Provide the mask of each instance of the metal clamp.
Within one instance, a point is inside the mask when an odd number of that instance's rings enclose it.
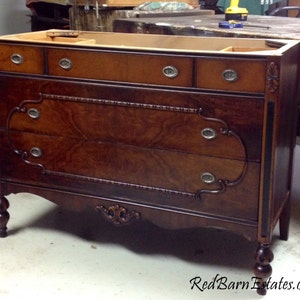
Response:
[[[169,78],[174,78],[178,76],[179,72],[177,68],[173,66],[165,66],[162,71],[165,76]]]
[[[61,60],[60,58],[59,65],[60,67],[65,70],[69,70],[71,69],[73,65],[71,60],[67,58],[62,58]]]
[[[13,53],[15,54],[12,54],[10,58],[12,60],[10,61],[17,65],[19,65],[23,63],[24,59],[22,55],[17,53]]]
[[[237,81],[239,77],[238,78],[238,74],[235,70],[231,69],[227,69],[223,71],[222,76],[225,81],[229,82],[233,82]]]

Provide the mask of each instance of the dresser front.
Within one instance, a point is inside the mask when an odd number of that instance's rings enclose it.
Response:
[[[263,243],[269,243],[272,231],[289,195],[293,137],[293,126],[285,123],[289,112],[289,118],[295,118],[292,109],[296,107],[297,99],[293,100],[296,84],[282,78],[287,72],[297,80],[297,65],[293,56],[299,52],[296,44],[285,55],[275,56],[269,55],[213,53],[185,53],[147,50],[82,47],[36,43],[29,44],[6,41],[0,47],[0,86],[1,188],[2,194],[27,191],[41,195],[65,207],[79,210],[90,205],[115,224],[124,224],[135,219],[146,219],[165,227],[176,228],[207,226],[227,229]],[[283,154],[285,161],[278,160]]]

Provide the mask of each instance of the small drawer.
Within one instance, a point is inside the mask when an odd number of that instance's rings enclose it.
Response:
[[[15,45],[1,45],[0,50],[0,71],[15,72],[37,74],[44,74],[44,69],[43,50],[38,47],[31,47]]]
[[[171,56],[152,55],[144,54],[112,53],[100,51],[89,51],[58,49],[48,49],[48,65],[49,75],[100,80],[117,81],[137,83],[176,86],[180,86],[191,87],[193,82],[192,78],[193,62],[192,58]]]
[[[206,89],[223,90],[259,93],[263,93],[265,85],[265,61],[254,60],[226,59],[199,58],[197,61],[197,79],[196,81],[197,87]]]

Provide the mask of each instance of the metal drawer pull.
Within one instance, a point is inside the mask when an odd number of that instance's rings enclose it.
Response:
[[[206,139],[209,140],[216,138],[217,135],[215,130],[211,128],[205,128],[201,130],[201,136]]]
[[[215,177],[212,173],[206,172],[204,173],[202,173],[200,177],[203,182],[207,184],[210,184],[215,182]]]
[[[60,58],[59,65],[60,67],[65,70],[70,70],[72,67],[72,61],[70,59],[66,58],[62,58],[61,60]]]
[[[165,76],[169,78],[174,78],[178,76],[179,72],[177,68],[173,66],[165,66],[162,71]]]
[[[223,71],[222,76],[225,81],[230,82],[234,82],[238,80],[238,74],[235,70],[231,69],[227,69]]]
[[[29,108],[27,112],[28,116],[33,119],[38,119],[40,116],[40,111],[38,109],[34,108]]]
[[[17,65],[18,65],[22,64],[24,60],[23,56],[17,53],[15,53],[11,55],[11,62],[12,62]]]
[[[38,158],[42,156],[42,152],[40,148],[36,147],[34,147],[30,149],[30,153],[33,157]]]

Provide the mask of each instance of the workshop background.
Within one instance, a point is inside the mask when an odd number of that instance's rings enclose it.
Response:
[[[25,5],[25,0],[13,0],[15,1],[7,0],[0,0],[0,34],[8,34],[13,33],[26,32],[31,30],[31,24],[29,16],[30,12],[28,8]]]

